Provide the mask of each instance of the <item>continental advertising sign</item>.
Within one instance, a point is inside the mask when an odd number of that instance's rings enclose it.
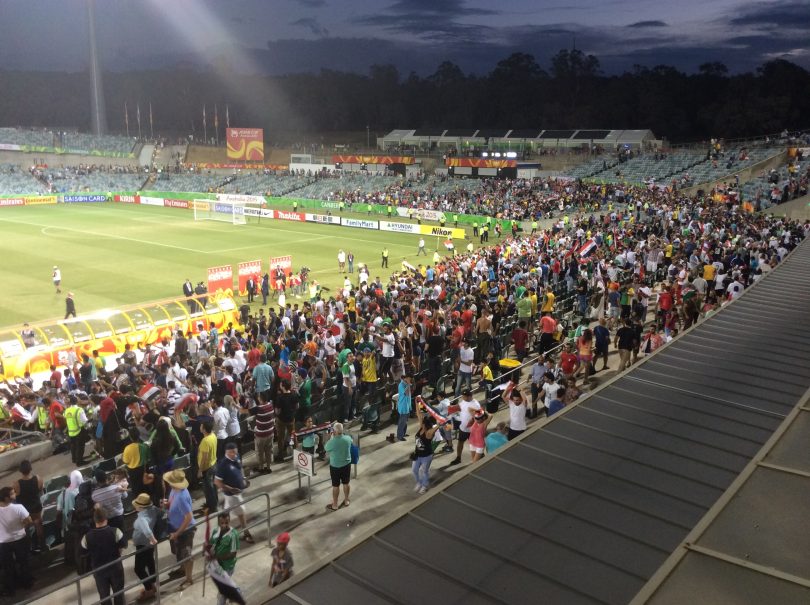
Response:
[[[7,206],[21,206],[25,204],[25,200],[22,198],[5,198],[0,200],[0,207]]]
[[[454,239],[466,239],[466,233],[464,229],[424,225],[419,225],[419,232],[425,235],[447,237]]]
[[[263,134],[263,129],[259,128],[226,128],[227,157],[234,160],[255,161],[264,161]]]
[[[64,195],[62,200],[66,203],[79,203],[102,202],[107,202],[107,196],[98,194],[92,194],[90,195]]]
[[[25,205],[52,205],[57,203],[57,196],[27,196],[23,198]]]

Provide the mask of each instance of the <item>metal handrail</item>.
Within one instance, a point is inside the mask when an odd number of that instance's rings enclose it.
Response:
[[[199,553],[194,554],[194,548],[191,555],[164,568],[160,568],[160,562],[157,556],[157,549],[159,545],[168,542],[168,537],[150,548],[155,548],[155,573],[126,586],[102,600],[93,601],[90,605],[99,605],[103,602],[111,601],[117,595],[123,595],[126,591],[131,590],[146,581],[154,581],[156,589],[156,602],[160,604],[160,574],[178,568],[184,563],[193,559],[199,554],[203,552],[207,544],[201,545]],[[93,577],[95,573],[112,567],[134,556],[148,547],[144,547],[133,551],[95,569],[70,580],[65,581],[49,590],[48,594],[35,597],[17,603],[17,605],[28,605],[49,597],[55,592],[68,587],[73,583],[76,587],[78,605],[83,605],[81,590],[81,581]],[[243,506],[260,498],[264,498],[266,503],[266,519],[260,519],[247,525],[243,530],[247,530],[265,523],[268,531],[268,548],[272,547],[270,494],[265,492],[255,495],[231,507],[215,512],[210,513],[200,519],[207,522],[221,514]]]

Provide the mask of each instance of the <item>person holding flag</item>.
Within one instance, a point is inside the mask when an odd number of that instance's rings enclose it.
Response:
[[[219,591],[217,598],[218,605],[225,605],[226,600],[244,604],[244,600],[241,594],[241,590],[235,585],[231,579],[235,569],[240,542],[238,530],[230,526],[230,514],[226,512],[217,516],[218,525],[206,540],[206,546],[207,570]]]

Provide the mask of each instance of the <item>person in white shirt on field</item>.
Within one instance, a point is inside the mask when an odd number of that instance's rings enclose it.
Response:
[[[53,269],[52,277],[53,283],[56,289],[56,294],[61,293],[61,271],[56,264],[55,266],[54,264]]]

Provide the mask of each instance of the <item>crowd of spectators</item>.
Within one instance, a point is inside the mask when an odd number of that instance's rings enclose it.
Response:
[[[241,326],[201,325],[137,352],[129,348],[115,360],[86,356],[53,371],[42,388],[27,380],[3,386],[0,415],[16,427],[44,431],[60,444],[67,436],[76,466],[84,464],[87,440],[98,457],[121,461],[121,468],[96,473],[92,481],[72,477],[62,504],[64,542],[81,560],[83,539],[94,527],[85,510],[73,511],[83,488],[105,513],[95,519],[96,527],[121,527],[126,501],[159,508],[188,500],[187,489],[200,487],[205,499],[201,510],[169,510],[168,531],[181,556],[189,554],[195,515],[234,505],[242,540],[252,541],[240,504],[248,473],[240,460],[251,443],[257,453],[256,473],[267,473],[291,455],[290,440],[329,460],[333,489],[329,512],[349,505],[348,470],[352,453],[341,423],[358,422],[365,428],[378,429],[390,411],[398,429],[389,436],[394,446],[406,449],[409,419],[419,413],[413,472],[418,492],[430,489],[430,463],[441,445],[453,465],[463,462],[466,442],[473,462],[526,429],[527,419],[554,414],[587,392],[596,374],[605,369],[611,348],[618,351],[620,371],[729,301],[774,269],[809,232],[810,224],[745,212],[733,199],[721,204],[659,188],[627,188],[551,180],[484,181],[481,191],[426,201],[412,187],[379,194],[406,204],[428,203],[524,218],[543,215],[547,199],[571,210],[547,229],[534,228],[468,253],[454,253],[417,267],[406,265],[388,277],[347,273],[345,287],[326,296],[314,283],[301,286],[308,298],[286,298],[284,305],[241,309]],[[29,538],[15,534],[0,541],[7,570],[24,558]],[[25,467],[28,503],[35,505],[43,488]],[[509,422],[491,428],[489,421],[501,403],[509,408]],[[26,584],[6,573],[6,592]],[[191,583],[190,565],[183,566],[176,578]],[[34,533],[37,548],[44,543],[38,528]],[[433,405],[420,408],[422,397]]]

